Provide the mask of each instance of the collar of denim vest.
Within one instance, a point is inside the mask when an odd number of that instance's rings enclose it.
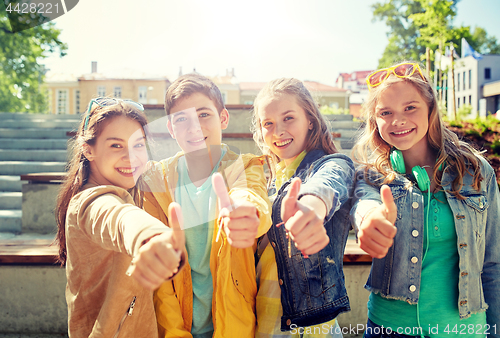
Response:
[[[314,162],[325,155],[327,155],[325,151],[321,149],[316,149],[307,153],[306,155],[298,167],[294,176],[296,176],[298,172],[299,173],[309,168],[310,164]]]

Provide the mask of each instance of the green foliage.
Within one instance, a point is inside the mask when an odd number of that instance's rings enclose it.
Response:
[[[500,155],[500,139],[497,139],[493,141],[493,142],[490,146],[490,147],[495,155]]]
[[[456,5],[459,0],[383,0],[372,5],[373,15],[373,20],[384,21],[389,28],[388,36],[389,42],[380,59],[378,67],[382,68],[404,60],[424,61],[427,46],[431,49],[431,61],[434,61],[435,54],[433,51],[440,49],[442,55],[447,44],[452,43],[457,53],[461,55],[461,39],[465,38],[476,51],[485,54],[500,54],[500,46],[494,36],[489,36],[483,28],[476,26],[472,32],[470,27],[452,27],[452,21],[456,14]]]
[[[457,120],[463,120],[465,119],[471,114],[472,110],[472,106],[468,105],[462,105],[457,111]]]
[[[455,1],[449,0],[416,0],[422,6],[423,12],[412,14],[409,17],[419,29],[419,37],[417,37],[416,42],[420,45],[434,49],[444,45],[449,40],[453,37],[453,30],[450,23],[452,19],[456,16]]]
[[[349,109],[340,108],[330,107],[326,105],[324,105],[320,107],[320,110],[321,114],[326,115],[346,115],[350,114]]]
[[[460,122],[452,120],[450,120],[449,123],[450,126],[459,128],[463,128],[463,124],[460,123]]]
[[[60,30],[54,28],[54,23],[48,23],[15,33],[11,31],[10,24],[5,11],[0,11],[0,112],[43,112],[47,106],[45,95],[41,87],[44,79],[44,68],[41,61],[51,53],[59,52],[60,56],[64,56],[68,46],[59,39]],[[0,4],[0,9],[3,9],[3,4]]]
[[[386,67],[403,60],[419,60],[421,55],[425,53],[425,47],[417,44],[418,28],[410,17],[413,13],[419,13],[423,12],[422,6],[418,1],[410,0],[388,0],[375,3],[372,5],[373,15],[373,20],[385,21],[386,25],[390,28],[388,35],[389,42],[384,51],[382,56],[379,60],[378,68]]]

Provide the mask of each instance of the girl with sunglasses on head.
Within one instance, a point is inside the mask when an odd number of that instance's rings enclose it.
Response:
[[[355,160],[363,165],[357,171],[351,218],[356,228],[361,248],[373,257],[371,272],[365,286],[371,292],[368,303],[368,322],[364,337],[448,337],[452,336],[483,337],[488,333],[492,337],[500,337],[500,259],[499,192],[494,170],[483,157],[443,125],[432,85],[416,63],[405,63],[377,71],[366,77],[370,92],[364,108],[366,126],[353,150]]]
[[[344,281],[343,258],[349,228],[350,197],[352,193],[354,167],[351,158],[337,152],[327,125],[309,91],[300,80],[283,78],[268,82],[255,98],[253,120],[254,138],[264,154],[268,155],[271,177],[268,192],[272,202],[272,220],[274,225],[258,242],[257,282],[259,286],[256,301],[257,326],[256,337],[343,337],[336,318],[339,314],[351,310]]]
[[[65,180],[58,195],[56,213],[58,228],[56,240],[59,244],[59,262],[66,265],[67,284],[66,299],[68,306],[68,329],[70,337],[140,337],[149,338],[158,336],[152,291],[178,272],[184,260],[184,238],[177,215],[181,214],[179,205],[171,204],[169,218],[173,225],[174,231],[135,205],[143,199],[137,194],[136,181],[145,169],[147,159],[145,126],[147,122],[142,105],[134,102],[108,98],[91,99],[87,113],[80,124],[74,144],[73,154]]]

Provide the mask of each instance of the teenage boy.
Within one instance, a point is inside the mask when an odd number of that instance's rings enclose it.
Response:
[[[254,337],[256,321],[255,312],[256,282],[254,256],[255,239],[266,233],[271,226],[270,209],[263,167],[263,159],[250,154],[239,156],[222,143],[222,130],[228,126],[229,115],[224,106],[221,93],[215,84],[207,78],[196,74],[190,74],[179,77],[168,89],[165,100],[165,108],[168,119],[167,126],[170,133],[183,151],[168,159],[155,163],[143,179],[148,187],[144,200],[144,209],[168,225],[167,208],[172,201],[178,202],[182,208],[188,260],[185,267],[174,280],[164,283],[156,292],[154,297],[160,337]],[[212,174],[221,173],[227,188],[222,183],[222,194],[220,185],[222,181],[213,180],[216,186],[212,186]]]

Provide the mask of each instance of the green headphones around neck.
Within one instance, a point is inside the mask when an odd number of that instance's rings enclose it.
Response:
[[[412,167],[412,173],[416,181],[418,186],[421,191],[428,191],[430,187],[430,180],[426,171],[423,167],[419,166]],[[392,149],[390,155],[390,159],[392,167],[395,171],[401,174],[406,174],[405,164],[403,155],[401,151],[397,149]]]

